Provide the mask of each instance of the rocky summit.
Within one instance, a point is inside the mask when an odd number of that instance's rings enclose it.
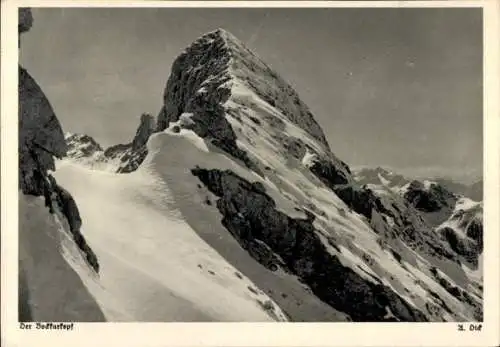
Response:
[[[107,214],[120,216],[109,224],[121,223],[119,253],[137,246],[147,249],[134,260],[141,265],[141,256],[162,267],[175,265],[190,273],[193,269],[184,268],[191,258],[201,256],[179,240],[192,232],[225,259],[226,269],[235,266],[238,279],[248,278],[250,295],[266,294],[266,301],[259,304],[274,320],[313,321],[471,321],[482,319],[482,280],[481,273],[482,233],[482,208],[438,185],[414,181],[380,168],[361,174],[352,172],[348,165],[336,156],[314,116],[290,84],[243,43],[222,28],[197,38],[173,61],[157,119],[144,114],[133,141],[103,150],[86,137],[72,137],[71,141],[81,142],[65,160],[74,161],[85,151],[92,157],[96,153],[112,166],[113,176],[67,168],[67,178],[79,172],[88,185],[82,190],[76,181],[65,178],[86,201],[92,198],[92,185],[104,202],[116,190],[124,211],[97,199],[86,207],[90,222],[98,204]],[[174,231],[164,226],[174,222],[183,230],[163,244],[163,235]],[[177,291],[202,306],[208,304],[191,296],[194,289],[181,288]],[[207,287],[217,284],[216,272],[209,269]],[[200,260],[195,271],[205,271],[206,263]],[[128,245],[126,230],[130,229],[133,241]],[[95,242],[102,242],[104,236],[96,233]],[[203,313],[220,310],[220,304]],[[163,245],[157,256],[155,244]],[[181,259],[174,256],[186,248]],[[225,278],[233,287],[234,279]]]

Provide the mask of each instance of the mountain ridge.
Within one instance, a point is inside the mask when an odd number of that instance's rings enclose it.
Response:
[[[174,62],[164,92],[163,105],[158,116],[155,130],[146,132],[148,140],[132,151],[130,157],[119,165],[132,163],[129,171],[117,170],[120,176],[151,172],[173,192],[173,201],[183,201],[179,212],[195,227],[194,231],[218,252],[232,258],[210,232],[228,240],[234,253],[244,258],[243,249],[253,260],[245,258],[250,265],[238,264],[246,269],[246,275],[260,287],[266,287],[263,278],[282,278],[279,287],[287,297],[269,288],[268,296],[280,307],[285,307],[290,320],[305,320],[304,311],[318,311],[316,298],[332,309],[331,313],[341,321],[342,314],[355,321],[458,321],[482,319],[482,298],[478,283],[453,247],[431,227],[413,205],[398,194],[372,189],[357,182],[348,165],[334,155],[319,125],[293,88],[233,36],[222,30],[216,30],[196,39]],[[289,297],[290,288],[297,288],[301,284],[308,288],[300,294],[304,301],[300,305]],[[198,211],[212,230],[205,230],[190,210]]]
[[[483,200],[483,180],[479,179],[474,182],[475,183],[467,184],[459,182],[447,177],[441,177],[434,175],[423,178],[410,177],[410,176],[397,173],[397,170],[381,167],[374,168],[364,166],[366,167],[357,168],[353,170],[356,176],[356,180],[362,184],[372,184],[377,185],[384,184],[393,187],[403,188],[405,184],[415,181],[424,182],[424,181],[433,182],[453,193],[466,196],[476,201],[480,201]],[[379,177],[380,174],[383,178]]]

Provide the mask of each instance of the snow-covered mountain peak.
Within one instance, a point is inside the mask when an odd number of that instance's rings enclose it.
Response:
[[[198,40],[209,39],[217,39],[217,38],[221,39],[229,45],[232,44],[241,44],[241,40],[240,42],[235,36],[225,29],[220,27],[216,29],[206,33],[201,36]]]
[[[311,167],[345,183],[351,181],[350,171],[347,165],[333,155],[326,140],[324,133],[307,106],[303,103],[295,90],[275,71],[233,35],[221,28],[204,35],[197,39],[174,61],[164,94],[164,105],[158,117],[157,131],[162,131],[172,123],[177,122],[182,114],[189,114],[192,121],[188,127],[201,137],[208,140],[256,172],[261,173],[268,167],[282,167],[287,170],[294,166]]]
[[[108,231],[101,226],[102,215],[111,216],[110,223],[119,223],[119,241],[124,234],[134,235],[126,242],[130,252],[135,251],[139,242],[144,253],[165,254],[161,244],[168,248],[169,258],[140,256],[145,268],[178,262],[186,272],[186,285],[191,274],[201,275],[218,289],[226,281],[235,285],[233,299],[246,298],[248,312],[254,312],[256,292],[258,287],[289,314],[292,320],[312,319],[370,321],[398,320],[403,321],[468,320],[481,318],[481,292],[475,277],[471,279],[461,265],[459,255],[450,245],[452,238],[443,237],[424,221],[417,208],[449,206],[422,189],[414,189],[407,199],[391,189],[403,186],[409,188],[411,181],[381,167],[354,178],[348,166],[333,154],[318,123],[291,85],[240,41],[225,30],[215,30],[196,39],[174,62],[164,93],[164,101],[154,130],[151,117],[143,116],[133,142],[110,147],[104,151],[105,157],[119,162],[117,174],[93,172],[62,163],[58,170],[60,179],[76,192],[92,236],[103,245]],[[195,248],[206,250],[207,246],[191,237],[196,234],[256,285],[238,285],[242,277],[220,267],[215,271],[215,263],[199,258]],[[217,312],[215,300],[208,305],[198,301],[205,294],[179,287],[169,278],[164,278],[169,287],[202,305],[203,312],[216,310],[215,316],[226,316],[229,312]],[[267,309],[278,312],[266,297]],[[386,187],[387,195],[377,189],[377,184]],[[362,176],[367,184],[356,182]],[[130,211],[123,217],[124,205]],[[184,254],[192,254],[189,261]]]
[[[348,166],[333,154],[318,123],[291,85],[240,41],[225,31],[215,30],[197,39],[174,61],[164,94],[164,104],[158,117],[157,132],[150,140],[157,144],[139,169],[159,171],[172,185],[184,182],[180,188],[190,190],[197,184],[210,192],[216,201],[216,222],[222,216],[222,224],[245,250],[266,267],[279,268],[304,280],[318,297],[356,320],[384,319],[388,308],[400,320],[450,320],[478,316],[476,298],[465,304],[457,303],[454,295],[439,287],[438,280],[430,271],[431,265],[453,269],[448,272],[460,294],[471,283],[459,265],[458,257],[401,195],[393,193],[382,196],[377,192],[356,182]],[[378,181],[388,185],[401,186],[411,181],[379,167],[374,173]],[[345,307],[345,302],[356,299],[348,288],[355,283],[363,283],[358,305]],[[391,301],[392,293],[398,293],[390,307],[379,307],[377,303]],[[430,298],[436,292],[445,305]],[[183,179],[170,177],[176,169]],[[196,209],[197,202],[189,202],[190,209]],[[332,279],[347,278],[347,284]],[[196,195],[182,191],[179,196]],[[182,156],[176,152],[182,145]],[[455,307],[448,311],[449,304]]]
[[[190,77],[193,84],[198,84],[202,87],[210,82],[217,81],[220,88],[229,88],[233,94],[240,92],[245,88],[254,93],[271,107],[277,109],[286,118],[303,129],[324,146],[328,147],[325,137],[320,127],[314,119],[307,106],[302,102],[294,89],[285,81],[268,65],[242,42],[229,32],[223,29],[218,29],[203,35],[192,43],[176,60],[172,68],[173,73],[182,65],[187,65],[184,69],[191,73]],[[201,93],[208,92],[205,87],[191,91]]]
[[[356,180],[361,184],[376,185],[376,186],[380,185],[387,188],[397,193],[401,192],[411,181],[411,180],[407,178],[400,174],[395,173],[391,170],[379,166],[375,168],[363,168],[355,171],[354,175]]]

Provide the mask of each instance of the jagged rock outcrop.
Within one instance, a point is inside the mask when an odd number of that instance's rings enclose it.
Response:
[[[187,127],[197,133],[200,137],[210,139],[214,144],[235,157],[241,160],[249,167],[253,166],[246,152],[238,147],[236,143],[236,135],[231,125],[225,117],[226,110],[224,106],[232,93],[226,83],[232,79],[227,70],[231,61],[230,51],[227,46],[223,31],[217,31],[204,36],[196,41],[174,61],[164,94],[164,105],[158,117],[157,130],[161,131],[168,127],[170,123],[178,121],[183,113],[191,114],[192,123]]]
[[[435,212],[445,208],[452,209],[457,199],[456,196],[439,185],[431,183],[426,186],[426,184],[415,180],[410,183],[403,197],[417,209],[424,212]]]
[[[134,138],[132,142],[132,149],[137,150],[146,145],[149,138],[154,132],[156,126],[154,117],[148,114],[142,114],[140,120],[140,124],[137,130]]]
[[[47,170],[55,170],[54,157],[60,158],[66,154],[66,145],[60,123],[54,113],[52,106],[39,86],[29,73],[19,65],[19,136],[18,140],[19,160],[19,187],[24,194],[43,195],[46,191],[46,180]],[[19,20],[18,25],[19,35],[30,30],[33,23],[31,9],[22,7],[19,11]]]
[[[44,191],[44,178],[49,170],[55,170],[54,157],[61,158],[66,154],[66,145],[63,132],[60,124],[49,102],[39,86],[24,68],[19,66],[19,181],[20,189],[26,194],[39,195],[43,195]]]
[[[322,160],[318,159],[313,161],[312,165],[310,166],[310,170],[324,183],[328,186],[349,184],[353,182],[350,169],[345,163],[339,160],[335,162],[330,160]]]
[[[478,256],[482,251],[482,244],[481,246],[476,242],[468,238],[460,237],[458,233],[452,228],[448,227],[444,227],[437,230],[442,236],[449,244],[452,249],[458,254],[464,257],[466,261],[477,266],[477,260]]]
[[[209,170],[198,168],[191,170],[212,192],[220,198],[217,202],[217,207],[223,216],[222,222],[241,244],[245,248],[252,248],[254,243],[264,243],[282,259],[281,266],[286,266],[286,270],[300,277],[313,291],[320,298],[335,308],[347,313],[356,321],[389,321],[393,320],[412,321],[426,321],[424,315],[402,300],[387,287],[381,283],[377,285],[364,279],[349,268],[342,265],[338,259],[327,251],[314,228],[312,219],[299,219],[291,218],[278,210],[273,199],[253,184],[229,171]],[[387,307],[395,317],[387,318]]]
[[[182,114],[190,114],[192,122],[186,128],[194,130],[200,137],[205,138],[234,157],[244,162],[246,166],[260,174],[261,169],[252,155],[236,144],[238,136],[234,128],[236,120],[241,122],[242,108],[250,105],[242,105],[246,101],[234,95],[235,88],[242,85],[270,106],[282,112],[286,121],[304,130],[313,139],[321,144],[321,159],[315,167],[330,174],[337,173],[341,176],[346,176],[345,168],[337,158],[330,152],[325,135],[307,107],[300,99],[294,89],[266,64],[232,35],[221,28],[201,37],[190,46],[174,61],[164,94],[164,105],[158,117],[157,129],[161,131],[168,127],[170,123],[177,122]],[[263,126],[263,122],[269,122],[273,127],[278,128],[284,125],[283,121],[273,115],[261,120],[249,115],[248,119]],[[291,136],[281,139],[282,145],[290,142]],[[293,154],[295,147],[283,149],[288,154]],[[307,146],[303,146],[303,152]]]
[[[454,211],[446,221],[436,228],[437,233],[449,244],[451,248],[467,262],[475,267],[478,265],[478,257],[483,253],[483,221],[482,204],[469,202],[470,206],[465,206],[461,203],[464,199],[463,197],[457,204]]]
[[[65,158],[71,161],[96,170],[102,170],[111,171],[116,170],[115,163],[110,161],[110,159],[105,156],[104,151],[100,144],[92,137],[86,134],[82,134],[66,133],[65,136],[68,149]]]
[[[113,170],[119,173],[128,173],[136,170],[145,158],[148,152],[146,144],[150,136],[155,132],[156,122],[155,118],[148,114],[141,114],[140,122],[135,135],[131,142],[124,144],[119,144],[111,146],[104,150],[95,139],[88,135],[84,134],[66,134],[66,140],[68,148],[67,157],[82,164],[96,169]]]
[[[117,173],[128,173],[136,170],[144,160],[148,152],[146,144],[149,138],[155,131],[156,120],[150,114],[141,114],[140,123],[133,139],[130,143],[114,145],[107,148],[104,152],[104,156],[109,160],[117,159],[120,162],[117,169]]]
[[[88,262],[96,272],[99,272],[99,263],[96,255],[86,241],[86,240],[80,231],[82,225],[82,221],[78,207],[75,200],[69,192],[58,184],[53,176],[49,174],[48,178],[51,185],[51,190],[53,191],[51,204],[50,207],[52,211],[56,204],[67,220],[69,227],[69,229],[75,242],[85,256]]]
[[[97,141],[90,136],[85,134],[77,134],[67,133],[65,136],[65,140],[68,148],[67,152],[67,156],[76,159],[84,157],[91,157],[104,151],[103,149]]]
[[[435,227],[439,225],[449,218],[452,213],[458,198],[457,196],[446,189],[442,186],[434,182],[425,181],[423,182],[413,180],[406,188],[403,196],[406,201],[420,212],[426,221],[431,227]]]
[[[21,34],[30,30],[33,24],[33,15],[32,17],[31,9],[27,8],[19,8],[18,30],[19,34],[18,39],[18,48],[20,48],[21,42]]]

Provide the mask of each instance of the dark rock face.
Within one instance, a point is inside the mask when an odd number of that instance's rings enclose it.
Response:
[[[480,252],[479,247],[477,243],[473,242],[467,238],[462,238],[458,236],[454,230],[448,227],[446,227],[439,230],[439,232],[442,236],[448,243],[453,250],[458,254],[462,255],[467,261],[473,264],[477,262],[477,257]]]
[[[121,163],[116,172],[119,173],[129,173],[135,171],[143,162],[147,155],[148,151],[146,146],[140,147],[134,151],[132,148],[132,142],[127,144],[120,144],[112,146],[108,148],[103,152],[105,156],[110,159],[119,158]]]
[[[377,199],[375,195],[371,190],[367,189],[363,189],[354,185],[340,185],[338,186],[333,186],[333,189],[339,198],[342,200],[351,208],[356,212],[366,217],[370,220],[372,217],[372,211],[375,206],[375,202]]]
[[[109,158],[113,158],[121,154],[132,147],[130,143],[128,144],[119,144],[108,147],[104,152],[104,155]]]
[[[215,32],[198,40],[174,61],[164,95],[164,106],[159,116],[157,129],[161,131],[168,127],[168,123],[177,121],[183,112],[192,114],[192,124],[190,128],[201,137],[214,139],[215,144],[236,157],[241,159],[245,156],[243,151],[239,150],[236,144],[236,136],[231,126],[225,117],[225,111],[223,104],[230,98],[230,89],[224,85],[230,78],[226,71],[230,58],[229,52],[222,37]]]
[[[420,213],[430,227],[437,227],[449,218],[452,214],[458,198],[452,193],[439,184],[435,183],[425,186],[421,181],[412,181],[404,194],[404,199]]]
[[[66,155],[67,151],[66,141],[60,124],[48,100],[40,87],[27,71],[19,65],[19,141],[18,145],[19,151],[19,189],[25,194],[45,197],[45,201],[50,213],[54,213],[54,203],[58,203],[70,226],[71,232],[78,246],[86,255],[89,262],[97,272],[99,268],[97,258],[85,241],[80,229],[82,223],[77,206],[70,193],[58,185],[55,179],[47,172],[55,170],[54,157],[61,158]],[[27,31],[31,28],[33,21],[31,9],[19,9],[19,33]]]
[[[62,213],[67,219],[70,231],[76,244],[84,254],[88,262],[96,272],[99,272],[99,263],[97,257],[86,241],[80,230],[82,222],[77,204],[71,194],[65,189],[57,184],[55,178],[49,174],[48,178],[51,185],[51,191],[53,191],[51,203],[51,210],[54,206],[52,205],[56,204]]]
[[[322,182],[336,193],[336,195],[354,211],[366,217],[373,229],[380,234],[382,239],[396,240],[401,240],[411,248],[419,253],[438,258],[439,259],[447,259],[457,264],[458,259],[449,245],[448,245],[440,239],[415,208],[396,195],[388,196],[380,196],[370,189],[359,185],[352,179],[349,180],[350,184],[341,183],[346,181],[343,177],[337,174],[324,174],[324,171],[314,171],[312,167],[311,170]],[[387,220],[381,217],[384,215],[392,219],[393,224],[389,224]]]
[[[469,223],[465,228],[467,237],[475,241],[477,244],[479,252],[483,252],[483,225],[482,221],[477,219],[472,219]]]
[[[168,127],[169,123],[178,121],[183,113],[190,114],[192,122],[184,127],[192,130],[199,136],[209,140],[215,145],[242,162],[248,167],[254,170],[259,171],[246,152],[238,147],[236,143],[236,134],[225,116],[226,110],[223,105],[231,97],[231,90],[227,84],[232,78],[227,72],[230,62],[232,53],[228,46],[223,32],[219,30],[208,34],[195,41],[191,46],[174,61],[164,94],[164,105],[158,116],[157,130],[162,131]]]
[[[148,114],[141,114],[140,124],[136,132],[136,134],[132,142],[132,149],[137,150],[146,145],[149,138],[155,131],[155,118]]]
[[[276,262],[287,271],[296,275],[309,286],[318,297],[336,309],[349,314],[354,321],[386,321],[386,306],[393,312],[397,320],[406,321],[426,321],[425,316],[405,302],[388,288],[381,284],[375,284],[364,279],[349,268],[343,266],[336,256],[329,253],[319,237],[313,225],[313,218],[303,219],[294,219],[277,210],[274,200],[259,188],[230,171],[210,170],[196,168],[191,171],[216,195],[220,198],[217,202],[217,207],[223,216],[223,224],[250,254],[261,254],[263,249],[272,250],[276,255],[272,261]],[[261,258],[254,256],[260,262]]]
[[[132,142],[125,144],[120,144],[109,147],[104,152],[104,156],[109,159],[120,158],[121,164],[117,170],[117,173],[129,173],[135,171],[142,163],[148,154],[147,143],[150,137],[155,131],[155,118],[148,114],[142,114],[138,128]]]
[[[65,156],[67,148],[62,129],[49,103],[41,89],[26,71],[20,67],[19,86],[19,182],[21,191],[25,194],[45,197],[47,206],[53,213],[53,195],[58,203],[70,226],[70,229],[77,244],[86,256],[88,261],[97,272],[99,268],[97,258],[86,242],[80,231],[81,221],[77,206],[70,193],[58,185],[53,177],[48,174],[47,170],[55,170],[55,166],[53,156],[60,157]]]
[[[55,170],[54,157],[62,158],[66,153],[66,144],[61,126],[53,111],[52,107],[39,86],[26,70],[19,66],[19,182],[20,188],[25,194],[42,195],[44,190],[44,181],[41,177],[45,177],[47,170]]]
[[[128,152],[124,155],[123,155],[121,159],[124,164],[117,169],[117,173],[129,173],[135,171],[142,163],[146,157],[148,153],[147,147],[143,146],[135,151]]]
[[[435,212],[445,208],[453,208],[457,200],[456,196],[438,184],[432,184],[427,190],[424,186],[424,184],[418,181],[412,181],[403,197],[417,209],[424,212]]]
[[[18,31],[20,34],[26,32],[30,30],[33,24],[33,17],[30,8],[19,8],[18,19]]]
[[[329,160],[316,160],[310,169],[321,181],[329,187],[332,188],[333,186],[347,184],[351,183],[352,181],[351,173],[349,168],[344,162],[338,161],[337,165]]]
[[[483,234],[482,207],[476,205],[476,207],[466,210],[461,209],[453,213],[449,220],[456,228],[462,231],[461,233],[451,227],[446,226],[437,230],[438,234],[447,242],[454,251],[472,265],[477,266],[479,256],[483,251]]]

